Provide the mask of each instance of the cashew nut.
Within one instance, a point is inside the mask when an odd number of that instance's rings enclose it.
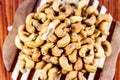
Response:
[[[68,58],[71,63],[75,63],[77,60],[77,50],[74,50],[72,54],[68,55]]]
[[[74,69],[77,71],[81,70],[83,67],[83,63],[81,58],[79,56],[74,66]]]
[[[103,44],[102,45],[106,56],[108,56],[112,53],[112,49],[111,45],[109,41],[105,41],[101,43]]]
[[[35,68],[36,69],[42,69],[45,65],[46,63],[43,61],[39,61],[41,62],[37,62]]]
[[[70,71],[66,76],[65,80],[72,80],[77,77],[77,73],[79,72],[75,71]]]
[[[75,33],[72,33],[71,36],[71,42],[77,42],[79,39],[79,35]]]
[[[49,8],[50,4],[45,4],[37,8],[37,11],[38,13],[44,11],[48,6]]]
[[[47,55],[48,54],[48,50],[53,47],[54,47],[54,43],[48,43],[44,44],[42,47],[41,45],[41,49],[42,55]]]
[[[109,35],[109,32],[108,27],[109,23],[107,22],[103,22],[99,25],[99,29],[103,35]]]
[[[67,71],[72,71],[73,69],[72,64],[69,64],[68,61],[67,57],[65,57],[64,55],[59,58],[59,63],[62,68],[63,69]]]
[[[87,71],[92,73],[96,72],[97,68],[96,66],[88,64],[85,64],[84,66]]]
[[[52,47],[52,55],[55,56],[61,56],[62,52],[63,54],[63,49],[59,49],[56,45],[53,49]]]
[[[33,50],[32,59],[33,61],[38,62],[39,60],[40,55],[41,57],[41,52],[36,48]]]
[[[101,37],[97,37],[99,38],[96,38],[95,43],[100,44],[100,46],[102,42],[102,38]]]
[[[48,41],[55,43],[58,41],[56,40],[58,40],[56,35],[55,34],[51,34],[48,38]]]
[[[46,14],[42,12],[37,12],[39,13],[35,13],[34,18],[42,21],[43,22],[45,22],[47,19],[47,15]]]
[[[63,69],[61,71],[62,74],[66,75],[69,71],[67,71]]]
[[[45,11],[46,15],[47,13],[47,18],[51,20],[54,20],[55,18],[54,14],[55,14],[53,9],[49,7],[50,8],[46,8]]]
[[[79,71],[78,74],[78,79],[81,80],[87,80],[84,76],[84,74],[83,73]]]
[[[92,16],[84,21],[87,25],[94,25],[96,22],[96,17],[97,16],[93,15]]]
[[[79,9],[74,9],[75,15],[76,16],[81,16],[82,11]]]
[[[50,3],[56,1],[54,0],[46,0],[47,3]]]
[[[98,8],[96,8],[93,6],[89,6],[86,11],[88,14],[93,14],[98,15],[99,13],[97,9]]]
[[[57,12],[61,11],[60,10],[60,8],[59,8],[62,3],[61,0],[55,0],[52,5],[53,10]]]
[[[87,36],[92,35],[94,33],[95,29],[95,25],[91,25],[93,26],[87,27],[86,26],[85,30],[87,34]]]
[[[88,1],[86,0],[80,0],[76,5],[78,9],[82,10],[82,9],[88,5]]]
[[[66,35],[57,42],[57,46],[60,47],[64,47],[70,43],[70,37],[68,33],[66,33]]]
[[[71,16],[70,19],[71,23],[75,23],[81,21],[82,21],[82,17],[78,16]]]
[[[81,45],[86,44],[90,44],[94,45],[94,42],[92,38],[85,38],[81,40]]]
[[[90,36],[93,40],[99,36],[101,32],[101,31],[96,29],[92,35]]]
[[[51,58],[47,61],[53,64],[57,65],[59,61],[58,62],[58,57],[49,57]]]

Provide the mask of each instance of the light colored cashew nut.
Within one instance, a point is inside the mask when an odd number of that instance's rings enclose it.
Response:
[[[69,71],[67,71],[63,69],[61,71],[62,74],[66,75]]]
[[[55,0],[52,5],[53,10],[57,12],[61,11],[60,10],[60,8],[59,8],[62,3],[61,0]]]
[[[79,51],[79,56],[81,57],[85,57],[87,54],[86,55],[87,51],[88,51],[92,49],[93,49],[93,45],[92,44],[89,44],[81,46],[81,49]]]
[[[22,50],[25,54],[30,55],[32,55],[33,51],[33,49],[29,48],[26,46],[24,46]]]
[[[64,47],[70,43],[70,37],[68,33],[66,33],[66,35],[62,38],[59,40],[58,39],[57,46],[60,47]]]
[[[48,54],[48,50],[53,47],[54,47],[54,43],[47,43],[42,46],[41,47],[41,51],[42,55],[47,55]]]
[[[15,39],[15,44],[18,49],[22,50],[23,49],[23,45],[24,45],[20,39],[18,35],[17,35]]]
[[[40,55],[41,57],[41,52],[36,48],[33,50],[32,59],[33,61],[38,62],[39,60]]]
[[[26,62],[24,60],[20,60],[19,68],[20,72],[25,73],[26,71],[25,66]]]
[[[93,34],[90,36],[93,40],[98,37],[101,33],[101,31],[99,30],[95,30]]]
[[[94,47],[95,47],[94,52],[96,53],[94,53],[96,58],[100,58],[105,56],[103,46],[102,48],[101,44],[96,44],[95,42]]]
[[[77,4],[79,0],[65,0],[66,3],[75,4]]]
[[[74,66],[74,69],[77,71],[81,70],[83,67],[83,63],[81,58],[79,56]]]
[[[77,50],[74,50],[72,54],[68,55],[68,58],[71,63],[75,63],[77,60]]]
[[[37,35],[38,34],[34,33],[31,34],[25,31],[25,25],[21,25],[20,27],[19,25],[18,31],[18,35],[21,41],[26,42],[31,41],[35,39]]]
[[[41,62],[37,62],[35,68],[36,69],[42,69],[45,65],[46,63],[43,61],[39,61]]]
[[[108,56],[112,53],[112,49],[111,45],[109,41],[105,41],[101,43],[103,44],[102,45],[106,56]]]
[[[97,16],[93,15],[92,16],[84,21],[87,25],[94,25],[96,22],[96,17]]]
[[[58,68],[56,67],[51,68],[48,72],[48,80],[56,80],[58,75]]]
[[[99,13],[97,9],[98,8],[96,8],[93,6],[89,6],[86,10],[87,13],[89,14],[93,14],[98,15]]]
[[[79,72],[75,71],[70,71],[66,76],[65,80],[72,80],[77,77],[77,73]]]
[[[92,38],[85,38],[81,40],[81,45],[86,44],[90,44],[94,45],[94,42]]]
[[[81,80],[87,80],[84,76],[84,74],[83,73],[79,71],[78,74],[78,79]]]
[[[93,65],[87,64],[84,65],[84,66],[87,71],[93,73],[97,71],[97,67]]]
[[[100,46],[102,42],[102,38],[101,37],[97,37],[99,38],[96,38],[95,42],[96,44],[100,44]]]
[[[52,55],[55,56],[61,56],[61,55],[63,51],[63,49],[59,49],[56,45],[53,49],[52,47]]]
[[[51,34],[48,38],[48,42],[51,42],[56,43],[57,41],[58,40],[56,35],[55,34]]]
[[[109,35],[109,32],[108,27],[109,23],[107,22],[103,22],[99,25],[99,29],[103,35]]]
[[[47,15],[46,14],[42,12],[37,12],[39,13],[35,13],[34,18],[42,21],[43,22],[45,22],[47,19]]]
[[[68,55],[69,55],[76,49],[80,46],[78,43],[72,43],[68,44],[65,48],[65,54]]]
[[[74,9],[75,15],[76,16],[81,16],[82,11],[79,9]]]
[[[47,14],[47,18],[51,20],[54,20],[55,18],[54,14],[55,14],[53,9],[50,7],[45,9],[45,13]]]
[[[56,1],[54,0],[46,0],[47,3],[50,3]]]
[[[47,63],[43,69],[40,69],[39,74],[40,79],[42,80],[46,80],[48,76],[47,73],[52,67],[52,65],[53,64],[49,63],[48,64]]]
[[[49,8],[50,4],[45,4],[37,8],[37,11],[38,13],[44,11],[48,6]]]
[[[76,22],[78,23],[75,23],[71,25],[72,29],[72,32],[77,33],[78,33],[85,28],[84,25],[83,26],[81,22]]]
[[[59,57],[54,57],[56,56],[52,57],[49,57],[51,58],[47,61],[49,62],[56,65],[59,63],[58,58]]]
[[[76,5],[78,9],[82,10],[82,9],[88,5],[88,1],[86,0],[80,0]]]
[[[70,19],[71,23],[75,23],[81,21],[82,21],[82,17],[80,16],[71,16]]]
[[[77,42],[79,39],[79,35],[77,33],[73,33],[69,36],[71,36],[71,42]]]
[[[86,26],[85,30],[87,34],[87,36],[92,35],[94,33],[95,29],[95,25],[91,25],[93,26],[87,27]]]
[[[65,10],[65,12],[59,12],[59,15],[65,15],[67,17],[71,15],[73,11],[71,5],[67,3],[67,4],[61,7],[61,10]]]
[[[73,69],[72,64],[69,64],[68,61],[67,57],[65,57],[64,55],[59,58],[59,63],[62,68],[63,69],[67,71],[72,71]]]

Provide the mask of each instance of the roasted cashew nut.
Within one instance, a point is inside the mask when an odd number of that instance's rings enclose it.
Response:
[[[111,45],[109,41],[105,41],[101,43],[103,44],[102,45],[106,56],[108,56],[112,53],[112,49]]]
[[[48,43],[44,44],[42,47],[41,45],[41,49],[42,55],[47,55],[48,54],[48,50],[53,47],[54,47],[54,43]]]
[[[48,6],[49,8],[50,4],[45,4],[37,8],[37,11],[38,13],[44,11]]]
[[[101,44],[94,44],[95,50],[94,50],[95,52],[95,56],[96,58],[100,58],[105,56],[103,46],[102,48]]]
[[[75,71],[70,71],[66,76],[65,80],[72,80],[77,77],[77,73],[79,72]]]
[[[22,50],[23,49],[23,45],[24,45],[20,39],[18,35],[17,35],[15,39],[15,45],[16,45],[18,49]]]
[[[64,47],[70,43],[70,37],[68,33],[66,33],[66,35],[62,38],[59,40],[58,39],[57,46],[60,47]]]
[[[62,68],[63,69],[67,71],[72,71],[73,69],[72,64],[69,64],[68,61],[67,57],[65,57],[64,55],[59,58],[59,63]]]
[[[108,27],[109,23],[107,22],[103,22],[99,25],[99,29],[103,35],[109,35],[109,32]]]
[[[79,0],[65,0],[66,3],[73,4],[77,4]]]
[[[59,12],[59,15],[65,15],[67,17],[71,15],[73,11],[71,5],[67,3],[67,4],[61,7],[61,10],[65,10],[65,12]]]
[[[46,8],[45,11],[46,15],[47,13],[47,18],[51,20],[54,20],[55,18],[54,14],[55,14],[54,10],[53,9],[49,7],[50,8]]]
[[[33,48],[32,60],[36,62],[40,61],[39,60],[40,55],[41,57],[41,53],[36,47],[34,50]]]
[[[72,54],[68,55],[68,58],[71,63],[75,63],[77,60],[77,50],[74,50]]]
[[[78,74],[78,79],[81,80],[87,80],[84,76],[84,74],[83,73],[79,71]]]
[[[81,45],[86,44],[90,44],[94,45],[94,42],[92,38],[85,38],[81,40]]]
[[[97,67],[93,65],[87,64],[84,65],[84,66],[87,71],[93,73],[97,71]]]
[[[52,67],[52,65],[53,64],[49,63],[48,64],[47,63],[43,69],[40,69],[39,74],[40,79],[42,80],[46,80],[48,76],[47,73]]]
[[[98,37],[101,33],[101,31],[99,30],[95,30],[93,34],[90,36],[93,40]]]
[[[52,3],[56,0],[46,0],[47,3]]]
[[[71,42],[78,42],[80,38],[78,34],[76,33],[72,33],[71,36]]]
[[[74,9],[75,15],[76,16],[81,16],[82,11],[79,9]]]
[[[48,40],[47,38],[48,42],[51,42],[56,43],[57,41],[58,40],[56,35],[55,34],[51,34],[48,38]]]
[[[78,9],[80,9],[82,12],[82,9],[88,5],[88,1],[86,0],[80,0],[76,5]]]
[[[86,26],[85,30],[87,34],[87,36],[92,35],[94,33],[95,29],[95,25],[91,25],[93,26],[87,27]]]
[[[41,62],[37,62],[35,68],[36,69],[42,69],[45,65],[46,63],[43,61],[39,61]]]
[[[62,3],[61,0],[55,0],[52,5],[53,10],[57,12],[61,11],[60,10],[60,8],[59,8]]]
[[[61,71],[62,74],[66,75],[69,71],[67,71],[63,69]]]
[[[98,15],[99,13],[97,9],[98,8],[96,8],[93,6],[89,6],[86,10],[87,13],[89,14],[93,14]]]
[[[82,17],[80,16],[71,16],[70,19],[71,23],[74,23],[82,21]]]
[[[63,49],[59,49],[56,45],[53,49],[52,47],[52,55],[55,56],[61,56],[62,52],[63,54]]]
[[[96,38],[95,42],[96,44],[100,44],[100,46],[102,42],[102,38],[101,37],[97,37],[99,38]]]
[[[45,22],[47,19],[47,15],[46,14],[42,12],[37,12],[39,13],[35,13],[34,18],[42,21],[43,22]]]
[[[93,15],[92,16],[84,21],[87,25],[94,25],[96,22],[96,17],[97,16]]]
[[[26,71],[25,66],[26,62],[24,60],[20,60],[20,63],[19,68],[20,72],[25,73]]]
[[[74,69],[77,71],[81,70],[83,67],[83,63],[81,58],[79,56],[74,66]]]
[[[68,55],[69,55],[76,49],[80,46],[78,43],[72,43],[68,44],[65,48],[65,54]]]
[[[21,41],[26,42],[31,41],[35,39],[37,35],[38,34],[34,33],[31,34],[25,31],[25,25],[21,25],[20,27],[19,25],[18,31],[18,35]]]

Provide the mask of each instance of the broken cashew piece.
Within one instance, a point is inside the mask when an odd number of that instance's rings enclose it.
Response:
[[[96,72],[97,68],[97,67],[93,65],[85,64],[84,66],[87,71],[92,73]]]
[[[71,63],[75,63],[77,60],[77,50],[74,50],[72,54],[68,55],[68,58]]]
[[[63,51],[63,49],[59,49],[56,45],[53,49],[52,47],[52,55],[55,56],[61,56],[61,55]]]
[[[33,48],[32,60],[36,62],[40,61],[39,60],[40,55],[41,57],[41,53],[36,47],[34,50]]]
[[[62,68],[63,69],[67,71],[72,71],[73,69],[72,64],[69,64],[68,61],[67,57],[65,57],[64,55],[59,58],[59,63]]]
[[[72,80],[77,77],[77,73],[79,72],[75,71],[70,71],[66,76],[65,80]]]

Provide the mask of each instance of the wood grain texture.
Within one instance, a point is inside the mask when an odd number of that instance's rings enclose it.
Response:
[[[2,46],[5,38],[8,33],[7,30],[7,26],[9,26],[13,24],[13,20],[14,18],[15,12],[17,8],[24,0],[0,0],[0,72],[1,70],[0,75],[0,80],[12,80],[11,77],[11,72],[7,72],[3,64],[2,56],[1,49],[2,51]],[[100,4],[105,5],[105,6],[108,10],[108,12],[112,15],[114,19],[120,21],[120,0],[99,0],[100,2]],[[120,54],[119,54],[116,66],[116,71],[115,75],[114,80],[120,80],[120,72],[119,74],[120,70]]]

